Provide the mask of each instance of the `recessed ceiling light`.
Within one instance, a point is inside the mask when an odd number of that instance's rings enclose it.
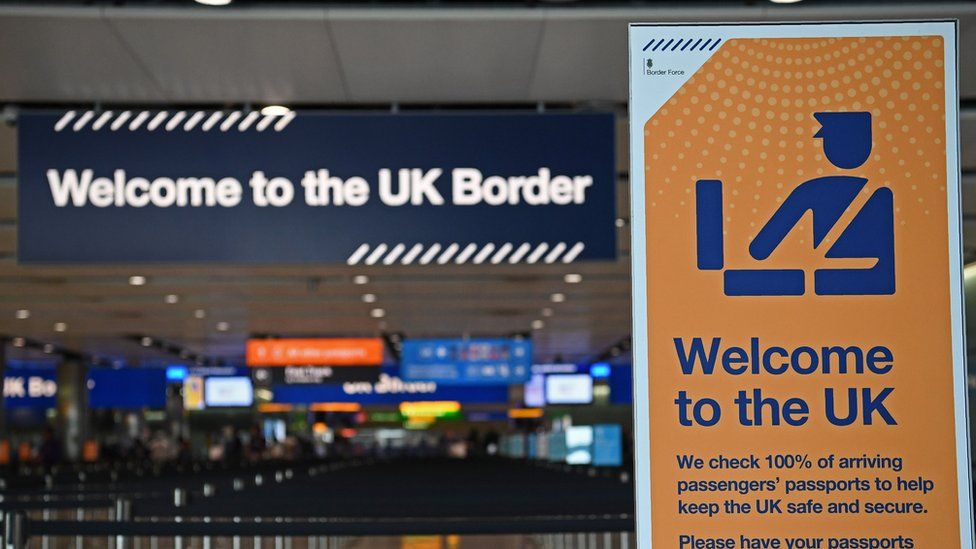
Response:
[[[43,346],[43,352],[47,354],[52,354],[54,351],[54,347],[52,344],[48,343]]]
[[[149,347],[153,345],[153,339],[150,337],[142,337],[140,341],[141,345],[145,347]]]
[[[146,284],[147,280],[145,276],[138,275],[134,275],[129,277],[129,284],[133,286],[142,286]]]
[[[269,105],[261,108],[261,114],[265,116],[282,116],[288,114],[292,110],[285,106],[279,105]]]
[[[369,277],[365,275],[357,275],[352,278],[354,284],[361,285],[367,284],[369,281]]]
[[[13,338],[12,343],[14,347],[23,347],[26,345],[26,341],[24,338],[20,337],[17,337]]]
[[[170,304],[174,304],[178,303],[180,297],[176,294],[167,294],[164,299],[166,303]]]
[[[618,228],[623,228],[626,224],[626,220],[623,218],[617,218],[615,221],[615,226]]]
[[[376,295],[371,293],[367,293],[362,296],[362,298],[363,302],[368,303],[374,303],[377,299]]]
[[[210,6],[225,6],[231,4],[233,0],[194,0],[200,4]]]
[[[65,332],[67,329],[67,324],[63,322],[56,322],[53,326],[54,331],[59,332]]]
[[[15,316],[17,319],[22,320],[28,319],[30,316],[30,311],[26,309],[20,309],[16,311]]]
[[[203,309],[196,309],[194,312],[194,317],[198,319],[202,319],[206,317],[206,311]]]
[[[574,284],[582,282],[583,278],[581,274],[573,273],[569,273],[564,276],[564,281],[567,283]]]
[[[555,303],[560,303],[565,301],[565,295],[561,293],[553,293],[551,296],[551,301]]]
[[[221,321],[216,324],[216,328],[218,331],[225,332],[229,330],[230,326],[228,322]]]
[[[381,318],[385,316],[386,314],[385,310],[381,308],[375,308],[370,311],[370,315],[374,318]]]
[[[552,309],[547,307],[548,308],[544,308],[541,310],[541,314],[545,317],[550,317],[554,314]]]
[[[541,320],[533,320],[531,324],[531,328],[534,330],[540,330],[545,327],[545,323]]]

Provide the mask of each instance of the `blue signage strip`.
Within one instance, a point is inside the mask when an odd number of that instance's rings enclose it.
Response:
[[[550,114],[344,114],[304,112],[265,116],[238,112],[132,111],[25,111],[18,117],[19,145],[19,260],[24,263],[184,262],[229,263],[343,263],[353,265],[504,263],[568,263],[580,260],[611,260],[616,258],[614,116],[608,113]]]
[[[499,339],[471,339],[467,340],[405,340],[402,345],[400,375],[404,380],[423,381],[435,381],[442,384],[459,385],[504,384],[520,384],[530,380],[532,365],[532,346],[529,340]]]
[[[165,408],[167,379],[166,370],[162,368],[123,368],[119,369],[101,368],[94,368],[89,370],[87,379],[88,403],[91,408],[137,409],[142,408]]]
[[[54,408],[57,404],[57,378],[56,365],[52,363],[11,363],[7,365],[4,375],[3,393],[4,397],[4,408],[9,409],[26,408],[41,409]]]

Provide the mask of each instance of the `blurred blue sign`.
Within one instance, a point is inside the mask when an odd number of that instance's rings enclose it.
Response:
[[[115,408],[119,409],[164,408],[166,399],[167,371],[162,368],[122,368],[118,369],[94,368],[88,371],[87,385],[88,391],[88,403],[91,408]]]
[[[506,411],[471,411],[466,413],[466,420],[470,422],[505,422],[509,419]]]
[[[404,340],[402,348],[401,377],[405,380],[420,381],[433,381],[446,385],[492,385],[525,383],[531,375],[532,359],[532,343],[527,340],[503,339],[458,339],[454,340]]]
[[[186,366],[178,365],[166,367],[166,379],[173,382],[182,381],[187,377],[188,373],[188,369]]]
[[[593,426],[593,443],[592,464],[596,466],[610,466],[617,467],[622,465],[622,430],[620,425],[614,424],[601,424]]]
[[[609,380],[610,392],[610,402],[614,404],[632,404],[633,400],[633,367],[629,364],[624,365],[613,365],[611,375]]]
[[[4,405],[6,409],[24,408],[43,409],[56,407],[57,401],[57,380],[56,365],[49,363],[9,363],[4,373],[4,383],[3,387]]]
[[[595,379],[602,379],[609,378],[611,374],[611,366],[607,363],[596,363],[591,365],[589,371],[591,376]]]

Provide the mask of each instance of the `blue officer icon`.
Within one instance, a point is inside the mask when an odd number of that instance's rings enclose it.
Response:
[[[819,295],[887,295],[895,292],[893,198],[890,188],[879,188],[869,198],[825,254],[826,259],[871,259],[876,261],[870,268],[821,268],[814,272],[815,293]],[[812,179],[799,184],[772,215],[749,245],[750,257],[760,261],[767,260],[809,210],[813,218],[813,247],[818,248],[869,181],[865,177],[843,173]],[[821,139],[825,157],[835,167],[844,170],[856,170],[868,160],[872,147],[871,113],[866,112],[818,112],[813,115],[822,127],[813,137]],[[724,268],[724,249],[722,219],[722,182],[717,180],[698,180],[696,187],[698,267],[704,270],[720,270]],[[805,293],[805,278],[803,269],[727,269],[724,273],[725,294],[732,296],[801,295]]]

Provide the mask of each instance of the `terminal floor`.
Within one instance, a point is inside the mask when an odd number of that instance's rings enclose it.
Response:
[[[311,477],[299,474],[280,483],[268,478],[262,486],[249,485],[242,491],[220,490],[212,497],[204,497],[195,490],[187,508],[176,509],[169,500],[141,501],[134,513],[141,517],[184,515],[225,517],[231,516],[364,518],[443,517],[528,517],[539,516],[633,514],[633,484],[620,482],[619,473],[591,476],[585,471],[548,468],[526,462],[505,460],[415,460],[378,461],[344,469],[324,472]]]

